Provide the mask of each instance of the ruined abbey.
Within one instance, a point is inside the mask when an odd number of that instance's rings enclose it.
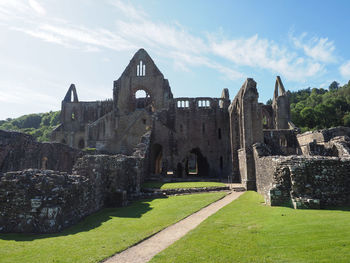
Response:
[[[342,127],[301,134],[291,121],[289,100],[280,77],[276,77],[272,105],[265,105],[258,102],[257,83],[249,77],[231,102],[228,89],[224,89],[219,97],[174,98],[169,83],[144,49],[140,49],[134,56],[118,80],[114,81],[113,98],[105,101],[79,102],[76,86],[72,84],[62,102],[61,115],[61,125],[52,132],[52,143],[37,143],[31,136],[14,132],[0,131],[0,232],[55,232],[75,223],[83,217],[109,205],[121,205],[126,199],[139,195],[141,183],[151,177],[166,178],[210,178],[214,180],[230,180],[242,184],[246,190],[256,190],[264,196],[267,204],[291,206],[295,208],[320,208],[330,205],[344,205],[350,203],[350,128]]]

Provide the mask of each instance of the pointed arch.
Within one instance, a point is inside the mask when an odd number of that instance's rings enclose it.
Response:
[[[75,85],[73,84],[71,84],[65,96],[63,101],[68,102],[79,102],[78,99],[78,98]],[[72,98],[72,93],[73,95],[73,101]]]

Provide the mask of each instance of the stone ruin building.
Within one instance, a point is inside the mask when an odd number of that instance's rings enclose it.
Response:
[[[174,98],[169,84],[146,51],[141,48],[134,56],[118,80],[114,81],[113,98],[105,101],[79,102],[75,84],[70,86],[62,102],[61,115],[61,124],[52,132],[52,143],[38,143],[31,136],[15,132],[0,131],[0,232],[57,232],[105,206],[123,205],[125,200],[140,193],[140,184],[148,178],[210,178],[216,181],[231,178],[233,182],[241,183],[246,190],[256,190],[264,196],[267,204],[290,206],[296,208],[317,208],[350,204],[350,128],[342,127],[301,134],[291,121],[289,100],[281,79],[277,77],[271,106],[258,103],[257,83],[249,77],[231,102],[228,89],[224,89],[219,97]],[[93,147],[94,154],[89,154]]]

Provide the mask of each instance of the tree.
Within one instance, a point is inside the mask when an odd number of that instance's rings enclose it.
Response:
[[[329,89],[329,91],[337,91],[339,88],[339,83],[335,81],[334,81],[330,84]]]

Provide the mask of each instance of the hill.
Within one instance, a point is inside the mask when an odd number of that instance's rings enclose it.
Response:
[[[5,120],[0,120],[0,129],[7,130],[11,130],[23,132],[31,135],[35,137],[39,142],[43,142],[50,141],[50,135],[53,129],[59,125],[60,121],[59,117],[60,115],[60,111],[51,111],[47,113],[30,114],[22,116],[18,118],[13,119],[9,118]]]
[[[328,89],[318,88],[308,88],[293,92],[288,91],[291,109],[291,116],[292,122],[304,132],[309,130],[313,130],[341,126],[345,126],[350,127],[350,82],[344,86],[340,86],[335,80],[330,85]],[[272,100],[269,100],[267,104],[271,104]]]

